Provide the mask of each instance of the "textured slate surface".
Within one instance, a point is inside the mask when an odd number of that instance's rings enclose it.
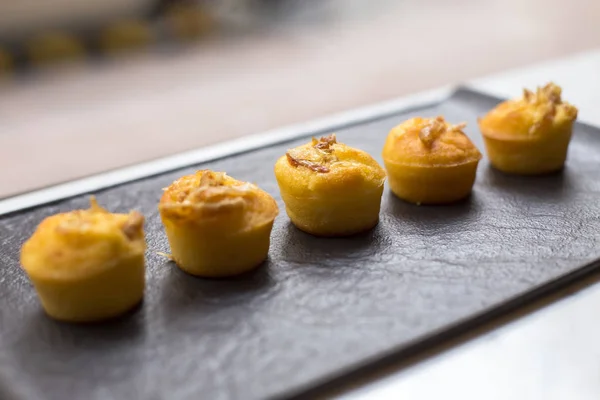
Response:
[[[96,193],[100,203],[115,211],[141,210],[147,217],[148,254],[147,293],[144,304],[129,316],[109,324],[93,326],[75,326],[53,322],[43,315],[31,286],[18,264],[19,247],[43,217],[59,211],[88,206],[84,196],[0,218],[0,396],[4,399],[187,399],[256,399],[287,394],[389,352],[405,349],[426,337],[444,339],[444,330],[575,270],[600,257],[600,133],[591,128],[578,125],[564,173],[540,178],[508,177],[490,169],[486,160],[481,161],[473,197],[458,205],[443,207],[419,207],[407,204],[384,192],[380,226],[367,235],[343,239],[321,239],[308,236],[291,226],[284,212],[275,223],[270,260],[258,271],[234,280],[202,280],[186,275],[154,253],[169,250],[156,210],[162,187],[196,166]],[[432,116],[443,114],[452,122],[468,121],[467,132],[483,150],[475,119],[495,104],[494,100],[462,90],[442,104],[337,131],[340,140],[378,156],[389,128],[412,115]],[[273,173],[275,159],[300,140],[204,164],[203,168],[227,171],[236,178],[254,181],[280,201]]]

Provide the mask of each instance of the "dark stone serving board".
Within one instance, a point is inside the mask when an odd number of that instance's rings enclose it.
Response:
[[[295,230],[286,216],[273,173],[273,164],[285,150],[308,139],[279,144],[96,192],[99,202],[113,211],[139,210],[147,216],[147,292],[144,303],[128,316],[104,325],[79,326],[54,322],[44,315],[29,281],[19,267],[19,247],[44,217],[60,211],[88,206],[88,195],[81,196],[0,217],[0,399],[232,399],[291,398],[387,359],[398,358],[444,340],[596,270],[600,253],[600,136],[599,130],[579,124],[573,139],[566,169],[560,174],[537,178],[509,177],[490,169],[486,159],[481,162],[472,198],[457,205],[438,207],[414,206],[393,198],[388,189],[384,192],[380,224],[369,234],[343,239],[320,239]],[[170,251],[156,210],[162,188],[178,177],[200,168],[222,170],[239,179],[253,181],[277,198],[282,211],[275,224],[269,262],[255,272],[230,280],[205,280],[187,275],[155,253]],[[460,90],[441,103],[337,130],[339,140],[363,149],[378,158],[389,128],[409,117],[443,115],[452,122],[468,122],[467,133],[484,152],[475,120],[499,101],[467,90]]]

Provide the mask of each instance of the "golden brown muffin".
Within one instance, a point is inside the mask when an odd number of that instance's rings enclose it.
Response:
[[[59,320],[78,322],[98,321],[117,316],[131,309],[143,299],[145,270],[144,263],[145,242],[143,229],[144,217],[134,210],[128,214],[113,214],[100,207],[92,196],[90,210],[77,210],[48,217],[42,221],[30,239],[23,245],[21,255],[21,264],[33,283],[43,306],[48,315]]]
[[[165,16],[165,21],[170,34],[180,39],[195,39],[205,35],[212,30],[214,24],[209,14],[203,9],[197,5],[175,4],[167,9]]]
[[[526,89],[522,98],[506,101],[500,104],[479,120],[479,126],[483,135],[488,156],[492,165],[503,172],[526,175],[535,175],[553,172],[562,169],[566,159],[574,122],[577,117],[578,110],[573,106],[561,100],[561,87],[549,82],[546,86],[537,89],[536,94]]]
[[[441,204],[454,202],[467,197],[470,193],[475,180],[478,163],[483,156],[462,130],[467,124],[451,125],[440,116],[436,118],[412,118],[393,128],[386,139],[382,154],[392,191],[400,198],[416,204]]]
[[[132,20],[124,20],[107,27],[100,37],[100,46],[106,53],[119,53],[126,51],[137,49],[144,48],[151,44],[154,39],[154,34],[150,25],[144,21]]]
[[[13,67],[13,59],[10,53],[6,50],[2,48],[0,48],[0,78],[2,78],[2,76],[11,72]]]
[[[278,208],[275,201],[270,195],[253,184],[236,180],[221,172],[204,170],[182,177],[166,188],[159,204],[159,210],[170,245],[173,259],[182,270],[194,275],[206,277],[223,277],[237,275],[255,268],[267,258],[274,219],[278,214]]]
[[[314,139],[309,143],[290,150],[275,163],[275,174],[288,215],[293,224],[305,232],[319,236],[347,236],[371,229],[378,223],[381,199],[386,174],[382,167],[367,153],[338,142],[333,133],[318,140]]]
[[[61,32],[50,32],[37,36],[30,41],[27,46],[27,54],[31,62],[36,65],[42,65],[51,63],[69,61],[82,58],[86,53],[84,44],[76,37],[67,33]]]

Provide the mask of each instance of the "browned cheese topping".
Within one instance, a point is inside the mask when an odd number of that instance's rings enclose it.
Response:
[[[311,144],[313,150],[302,152],[302,156],[298,150],[291,150],[286,153],[287,160],[292,166],[296,167],[300,166],[308,168],[318,173],[326,173],[330,171],[328,164],[337,160],[337,158],[333,154],[334,150],[332,146],[337,143],[336,134],[332,134],[318,139],[313,138]],[[305,158],[307,157],[312,159]]]
[[[578,110],[575,107],[567,103],[563,102],[561,95],[563,90],[558,86],[552,83],[549,83],[542,87],[538,87],[535,93],[527,89],[523,90],[523,101],[533,106],[537,110],[535,123],[530,127],[530,133],[536,132],[542,126],[546,124],[551,124],[557,115],[558,110],[561,109],[564,116],[568,119],[576,119]]]
[[[433,143],[441,137],[441,135],[447,131],[461,131],[466,127],[466,123],[461,123],[456,125],[452,125],[446,122],[443,116],[439,116],[434,119],[431,119],[429,123],[422,128],[419,133],[419,138],[423,144],[429,148],[433,145]]]

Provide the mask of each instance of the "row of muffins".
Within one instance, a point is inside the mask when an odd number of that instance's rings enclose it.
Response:
[[[368,230],[377,225],[386,174],[393,193],[405,200],[419,204],[445,204],[465,198],[472,190],[481,153],[463,132],[464,124],[452,125],[442,117],[410,119],[392,129],[383,147],[383,159],[387,172],[367,153],[338,142],[334,133],[290,150],[275,163],[275,175],[289,219],[300,229],[316,236],[345,236]],[[97,321],[117,316],[134,307],[143,298],[146,244],[143,229],[144,217],[136,211],[125,214],[115,214],[101,208],[92,197],[90,208],[50,216],[43,221],[22,248],[21,264],[33,283],[44,309],[53,318],[68,321]],[[205,170],[180,178],[165,189],[158,206],[171,250],[170,258],[183,270],[193,275],[208,277],[227,277],[254,269],[267,258],[273,224],[279,212],[275,198],[253,184],[236,180],[224,173]],[[561,88],[550,83],[534,92],[526,91],[521,99],[505,101],[479,120],[490,163],[502,171],[521,174],[542,174],[560,169],[564,164],[577,109],[561,99]]]
[[[19,65],[24,62],[32,66],[42,66],[71,61],[80,60],[94,53],[109,54],[122,54],[127,51],[139,50],[144,49],[164,39],[174,39],[180,41],[194,40],[205,36],[215,29],[216,22],[207,9],[199,4],[178,1],[164,3],[163,10],[153,19],[129,19],[117,20],[94,32],[70,32],[66,30],[54,30],[38,33],[19,46],[0,46],[0,77],[14,70],[15,66]]]

